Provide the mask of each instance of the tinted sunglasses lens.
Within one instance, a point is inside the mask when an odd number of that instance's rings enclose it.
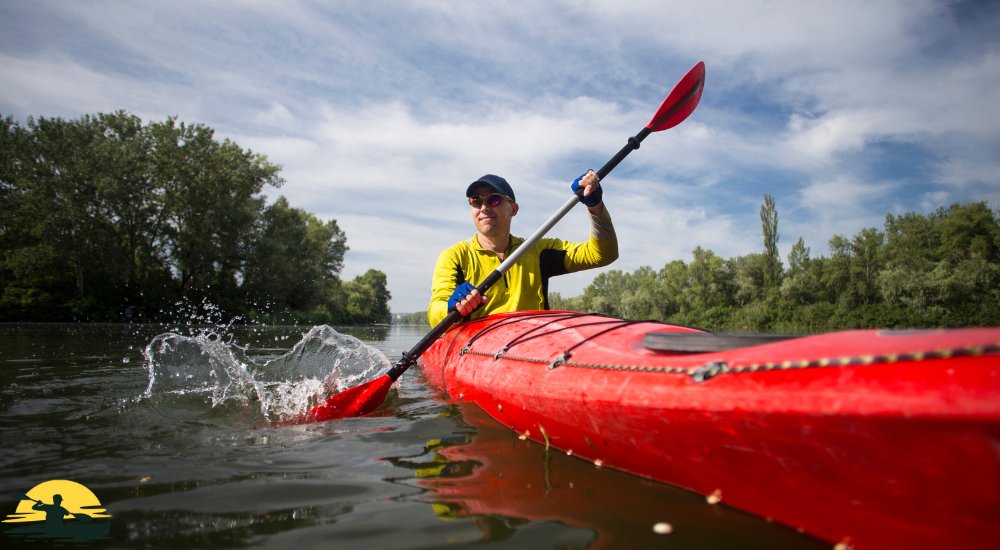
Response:
[[[475,196],[469,197],[469,204],[475,208],[481,208],[485,202],[486,205],[490,207],[497,207],[503,200],[503,196],[499,194],[491,194],[486,196]]]

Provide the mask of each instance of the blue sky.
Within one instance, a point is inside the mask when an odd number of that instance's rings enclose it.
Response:
[[[802,236],[814,255],[826,253],[829,237],[883,224],[886,213],[929,211],[956,201],[1000,200],[1000,13],[997,2],[880,1],[746,1],[304,2],[25,2],[0,0],[0,114],[24,121],[28,116],[67,117],[125,109],[149,121],[176,115],[188,124],[198,122],[284,166],[285,187],[267,191],[325,219],[336,219],[348,236],[345,279],[375,268],[387,272],[394,313],[426,309],[433,262],[442,249],[475,233],[463,193],[468,183],[489,172],[511,181],[521,206],[512,233],[526,237],[566,200],[569,182],[588,168],[598,168],[643,127],[675,83],[699,60],[707,64],[706,88],[699,109],[679,127],[650,136],[605,182],[605,199],[619,235],[621,258],[607,269],[658,268],[702,245],[725,257],[762,250],[758,210],[765,192],[776,196],[783,254]],[[551,235],[583,241],[588,233],[583,208],[571,213]],[[550,288],[567,296],[579,295],[597,271],[555,278]]]

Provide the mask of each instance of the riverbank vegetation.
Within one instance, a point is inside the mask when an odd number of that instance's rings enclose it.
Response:
[[[641,267],[632,273],[614,270],[599,274],[579,297],[563,298],[557,293],[549,294],[550,308],[601,313],[631,319],[652,319],[722,331],[816,332],[855,328],[901,327],[948,327],[1000,325],[1000,224],[997,212],[984,202],[950,205],[929,214],[911,212],[887,216],[883,228],[865,228],[852,237],[837,235],[828,240],[829,256],[814,257],[801,237],[787,255],[787,268],[778,253],[778,216],[773,198],[766,194],[761,213],[764,246],[762,252],[725,259],[698,246],[690,262],[675,260],[659,268]]]
[[[388,322],[388,293],[385,274],[373,269],[349,282],[339,278],[348,239],[335,220],[323,221],[303,210],[291,207],[283,196],[268,206],[262,192],[265,186],[281,187],[280,166],[228,140],[217,141],[208,126],[179,124],[174,118],[145,124],[137,117],[121,111],[71,120],[38,118],[22,126],[10,117],[0,119],[0,321],[121,321],[127,312],[141,321],[175,321],[178,311],[191,311],[190,304],[209,304],[224,317],[276,322],[349,323]]]
[[[392,324],[405,325],[429,325],[428,315],[427,311],[421,311],[419,312],[404,314],[393,314],[391,322]]]

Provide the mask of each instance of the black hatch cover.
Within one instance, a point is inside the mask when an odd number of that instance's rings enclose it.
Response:
[[[736,333],[660,332],[654,332],[645,334],[642,346],[653,350],[703,353],[721,351],[769,344],[802,337],[798,335]]]

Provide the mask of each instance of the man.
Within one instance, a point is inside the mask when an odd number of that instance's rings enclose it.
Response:
[[[583,189],[583,202],[587,206],[591,225],[591,234],[588,242],[574,243],[553,238],[543,238],[526,254],[483,296],[474,288],[526,239],[510,236],[511,221],[519,209],[513,190],[504,178],[488,174],[469,185],[466,192],[477,233],[471,239],[455,244],[440,254],[435,267],[432,283],[432,297],[428,312],[430,325],[437,325],[454,308],[467,318],[477,318],[495,313],[547,309],[548,278],[554,276],[608,265],[618,258],[618,243],[609,215],[603,203],[598,177],[593,171],[589,171],[572,183],[572,190]]]
[[[57,494],[52,496],[53,502],[51,505],[42,503],[41,501],[37,501],[31,508],[45,512],[46,516],[46,529],[50,531],[55,530],[60,530],[63,526],[63,521],[65,516],[71,513],[61,506],[62,499],[61,495]]]

